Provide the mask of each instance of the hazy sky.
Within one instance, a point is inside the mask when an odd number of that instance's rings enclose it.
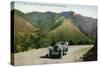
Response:
[[[50,4],[38,3],[26,2],[22,2],[16,1],[18,2],[15,2],[14,8],[19,10],[25,13],[34,11],[43,12],[51,11],[52,12],[58,12],[56,13],[67,11],[73,11],[78,14],[82,14],[81,15],[90,17],[97,18],[97,7],[96,6],[92,6],[80,5],[72,5],[66,4],[68,5],[62,4]],[[47,6],[46,7],[46,5],[47,5]]]

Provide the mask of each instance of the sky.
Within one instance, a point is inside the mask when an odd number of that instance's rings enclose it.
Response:
[[[97,13],[98,9],[97,11],[98,8],[95,6],[79,5],[75,5],[65,4],[57,4],[43,3],[38,3],[34,2],[36,3],[29,2],[25,2],[18,1],[14,2],[14,9],[17,9],[25,13],[32,12],[36,11],[34,12],[38,11],[39,12],[45,12],[49,11],[58,13],[68,11],[73,11],[77,14],[81,14],[81,15],[90,17],[95,18],[99,17],[98,16],[98,11]],[[11,7],[13,7],[12,5]]]

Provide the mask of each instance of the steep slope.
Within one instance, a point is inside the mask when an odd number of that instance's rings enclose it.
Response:
[[[15,9],[16,10],[12,10],[11,13],[11,18],[15,20],[11,23],[14,23],[14,32],[24,32],[35,31],[37,28],[26,20],[24,17],[24,13],[20,11]]]
[[[84,27],[82,27],[82,29],[79,27],[79,24],[77,27],[77,21],[74,21],[73,16],[74,16],[74,12],[70,11],[72,12],[63,12],[59,13],[47,12],[44,13],[40,12],[31,12],[26,14],[27,19],[33,24],[37,26],[38,26],[38,28],[48,31],[47,36],[49,41],[50,40],[55,40],[55,41],[59,40],[59,41],[63,40],[67,40],[73,42],[74,42],[74,44],[78,43],[76,44],[82,44],[84,42],[85,43],[89,43],[93,41],[87,37],[87,36],[83,34],[85,32],[82,30]],[[81,25],[83,24],[81,23],[80,23]],[[91,30],[90,28],[89,30]],[[69,19],[71,20],[68,20]]]
[[[37,29],[35,27],[23,18],[21,16],[15,15],[14,16],[14,31],[17,32],[24,32],[35,31]]]
[[[51,31],[52,30],[61,24],[63,21],[61,18],[61,16],[59,14],[51,12],[44,12],[46,13],[38,12],[32,12],[25,14],[27,16],[25,16],[27,20],[33,24],[34,25],[41,29],[45,29],[47,31]]]
[[[33,48],[34,44],[34,40],[36,36],[37,32],[39,29],[37,28],[29,22],[24,18],[24,13],[23,13],[19,11],[14,10],[12,11],[11,12],[11,21],[13,25],[14,23],[14,33],[13,31],[14,35],[14,45],[12,44],[13,47],[12,48],[13,50],[11,51],[15,53],[18,52],[25,51]]]
[[[64,18],[69,18],[73,21],[73,25],[74,24],[85,34],[89,36],[91,36],[96,37],[97,33],[97,19],[95,18],[83,16],[79,14],[76,14],[76,13],[72,11],[67,11],[69,12],[61,12],[60,15],[66,17]]]
[[[69,41],[70,43],[70,41],[74,43],[72,44],[77,44],[75,43],[79,44],[77,43],[81,44],[80,43],[82,44],[84,42],[85,43],[89,41],[90,43],[91,40],[80,31],[76,26],[71,23],[72,21],[69,19],[64,19],[64,21],[61,25],[50,32],[48,36],[49,38],[54,39],[56,38],[58,41],[65,40]]]
[[[97,20],[93,18],[89,17],[85,17],[80,15],[75,14],[72,18],[72,19],[74,22],[82,31],[83,32],[88,35],[92,36],[96,36],[97,34]]]
[[[62,16],[66,18],[70,18],[71,19],[73,24],[77,26],[80,30],[81,32],[88,36],[91,36],[96,37],[97,33],[97,19],[92,18],[90,17],[86,17],[79,14],[75,14],[75,12],[71,11],[69,11],[67,12],[56,13],[52,12],[43,12],[45,13],[39,12],[32,12],[25,14],[27,19],[29,20],[27,21],[29,21],[33,24],[39,27],[40,28],[45,29],[49,31],[52,30],[57,27],[56,25],[60,26],[58,25],[62,24],[59,22],[58,24],[54,24],[54,22]],[[52,27],[53,29],[51,29]]]

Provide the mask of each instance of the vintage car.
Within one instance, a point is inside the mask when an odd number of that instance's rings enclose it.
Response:
[[[68,42],[60,42],[58,43],[53,46],[49,46],[48,49],[48,57],[57,58],[62,58],[62,56],[67,54],[68,48]]]

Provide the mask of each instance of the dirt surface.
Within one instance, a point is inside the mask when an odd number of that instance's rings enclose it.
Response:
[[[80,61],[81,63],[82,59],[82,56],[94,46],[92,45],[83,45],[79,46],[81,45],[77,45],[75,46],[68,46],[68,51],[67,55],[65,55],[61,58],[63,59],[56,59],[58,58],[55,59],[46,57],[45,55],[47,54],[48,50],[47,48],[43,48],[30,50],[25,52],[22,52],[14,54],[15,58],[14,56],[15,62],[14,60],[15,64],[15,65],[19,66],[20,65],[27,65],[42,64],[51,64],[60,63],[75,62],[79,62]]]

